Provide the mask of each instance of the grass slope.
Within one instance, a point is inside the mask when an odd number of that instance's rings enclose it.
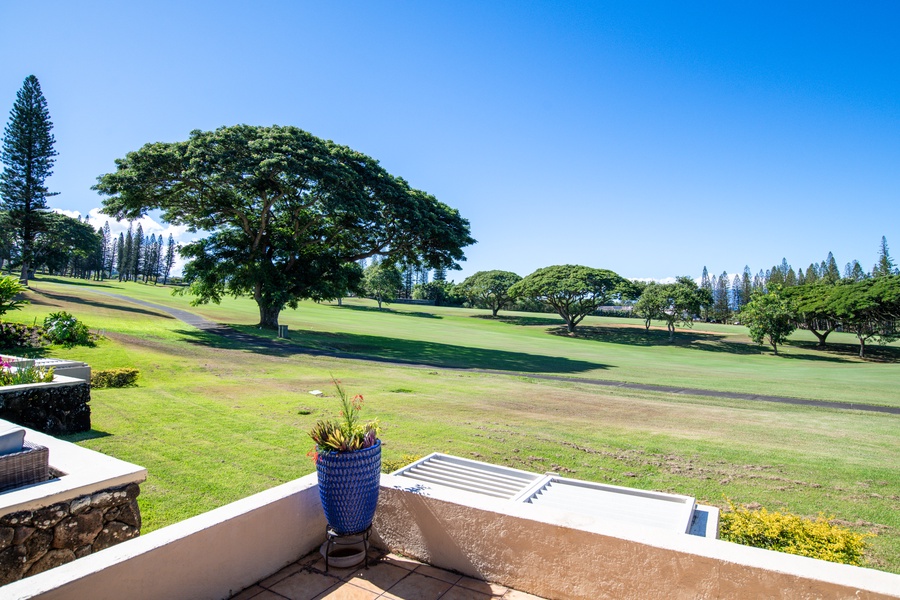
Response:
[[[135,366],[143,373],[137,388],[92,391],[94,432],[75,438],[82,445],[146,466],[151,474],[140,498],[146,532],[313,471],[306,428],[335,411],[335,397],[310,397],[308,389],[329,390],[329,373],[343,380],[350,392],[366,395],[367,414],[383,421],[386,458],[440,451],[541,472],[551,470],[580,478],[692,495],[702,502],[724,506],[724,497],[812,516],[824,511],[861,531],[878,533],[868,557],[870,566],[900,573],[900,489],[896,416],[622,390],[512,376],[471,373],[442,367],[506,368],[525,373],[548,373],[673,384],[668,374],[680,376],[679,385],[736,390],[741,380],[749,391],[813,397],[818,389],[834,400],[856,399],[896,405],[897,363],[862,362],[840,353],[822,354],[800,345],[788,347],[783,358],[749,347],[740,328],[700,325],[675,345],[616,320],[590,319],[584,338],[555,335],[552,315],[516,315],[501,322],[482,318],[483,311],[397,306],[378,312],[364,301],[334,305],[306,303],[281,319],[292,327],[293,345],[282,351],[237,348],[233,342],[197,331],[164,314],[93,293],[102,290],[189,309],[187,301],[152,286],[38,280],[29,294],[32,304],[6,318],[30,323],[57,309],[68,310],[107,336],[93,348],[51,349],[52,355],[89,361],[95,369]],[[215,321],[246,324],[255,322],[255,305],[242,299],[196,310]],[[430,364],[427,369],[303,354],[305,345]],[[718,350],[698,349],[703,344],[720,346]],[[826,376],[830,386],[814,381]]]

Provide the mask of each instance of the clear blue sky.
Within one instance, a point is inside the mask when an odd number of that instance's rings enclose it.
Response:
[[[478,270],[505,269],[524,275],[550,264],[573,263],[611,269],[630,279],[698,275],[705,264],[712,274],[769,268],[785,257],[796,268],[820,261],[832,250],[840,266],[855,258],[870,270],[883,234],[900,255],[900,13],[897,3],[810,3],[550,2],[40,2],[10,0],[0,3],[0,113],[6,116],[26,75],[37,75],[49,104],[59,153],[51,187],[51,206],[87,214],[101,199],[89,189],[99,174],[113,170],[114,159],[149,142],[183,140],[190,131],[240,123],[293,125],[372,155],[390,171],[461,211],[479,242],[470,248],[456,281]]]

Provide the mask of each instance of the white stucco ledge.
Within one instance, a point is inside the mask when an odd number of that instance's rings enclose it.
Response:
[[[31,577],[0,587],[0,597],[4,600],[121,600],[125,598],[132,600],[213,600],[227,598],[263,579],[318,547],[325,538],[325,520],[319,498],[316,473],[301,478],[130,540]]]
[[[59,476],[43,482],[0,493],[0,516],[24,510],[34,510],[102,490],[145,481],[148,473],[144,468],[42,433],[25,427],[26,433],[25,440],[48,448],[51,471],[56,471]],[[8,421],[0,420],[0,429],[19,426]]]
[[[391,475],[382,475],[382,489],[374,527],[380,544],[427,563],[545,597],[557,599],[686,598],[832,598],[879,599],[900,598],[900,575],[734,544],[729,542],[567,512],[524,503],[516,503]]]

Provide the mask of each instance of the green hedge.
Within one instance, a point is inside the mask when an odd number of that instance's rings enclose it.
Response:
[[[120,388],[135,385],[139,374],[139,370],[132,368],[120,368],[122,369],[100,370],[92,372],[91,377],[91,386],[94,388]]]
[[[729,501],[731,512],[724,512],[721,518],[720,537],[727,541],[840,563],[859,566],[863,564],[863,557],[866,546],[865,539],[871,534],[860,534],[830,522],[825,516],[821,515],[814,520],[789,513],[769,512],[764,508],[757,510],[737,508]]]

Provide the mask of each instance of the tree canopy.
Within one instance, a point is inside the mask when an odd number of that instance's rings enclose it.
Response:
[[[773,284],[766,294],[759,291],[754,292],[750,301],[743,308],[741,312],[742,321],[748,326],[751,339],[760,345],[765,339],[773,348],[774,354],[778,353],[778,346],[784,343],[789,335],[796,329],[795,318],[796,310],[791,299],[782,293],[780,286]]]
[[[363,287],[366,295],[376,299],[379,309],[383,307],[381,303],[393,301],[397,296],[398,291],[402,286],[402,274],[395,264],[384,261],[371,263],[363,272]]]
[[[37,79],[34,75],[28,75],[18,93],[5,128],[0,158],[4,167],[0,182],[0,195],[7,219],[17,241],[22,270],[20,279],[27,285],[33,254],[33,245],[36,235],[44,229],[47,207],[46,198],[52,195],[45,185],[45,179],[51,175],[56,153],[53,147],[55,140],[51,132],[52,126],[46,102]]]
[[[492,311],[492,316],[496,317],[499,310],[511,302],[513,298],[509,293],[511,287],[523,278],[513,272],[498,270],[491,271],[479,271],[464,280],[459,287],[459,291],[473,303],[488,308]]]
[[[645,326],[648,330],[652,319],[666,320],[670,342],[674,337],[675,325],[680,324],[691,327],[695,316],[699,315],[703,306],[707,306],[711,301],[711,294],[709,290],[698,287],[695,281],[688,276],[677,277],[676,282],[664,284],[652,282],[645,287],[638,301],[634,307],[634,312],[645,319]]]
[[[857,336],[860,345],[859,352],[860,358],[865,358],[865,342],[871,338],[885,344],[898,338],[895,322],[900,318],[900,275],[885,275],[856,282],[849,282],[835,286],[831,293],[828,306],[835,318],[841,322],[845,330],[853,332]]]
[[[329,141],[324,141],[296,127],[238,125],[209,132],[193,131],[186,142],[148,144],[116,161],[117,171],[100,176],[94,189],[106,196],[103,212],[119,219],[134,219],[157,208],[166,222],[188,226],[191,230],[211,232],[205,237],[182,247],[181,254],[188,259],[184,274],[195,303],[218,302],[223,295],[252,295],[259,307],[261,327],[276,328],[280,311],[286,306],[295,307],[301,298],[328,299],[338,297],[357,284],[361,273],[352,263],[363,258],[384,257],[407,264],[454,269],[464,257],[462,248],[475,242],[469,235],[469,224],[457,211],[385,171],[373,158]]]
[[[626,288],[630,288],[629,282],[612,271],[575,265],[557,265],[539,269],[512,286],[509,293],[515,297],[533,298],[552,308],[565,320],[568,332],[572,333],[580,322],[599,307],[620,295]]]

